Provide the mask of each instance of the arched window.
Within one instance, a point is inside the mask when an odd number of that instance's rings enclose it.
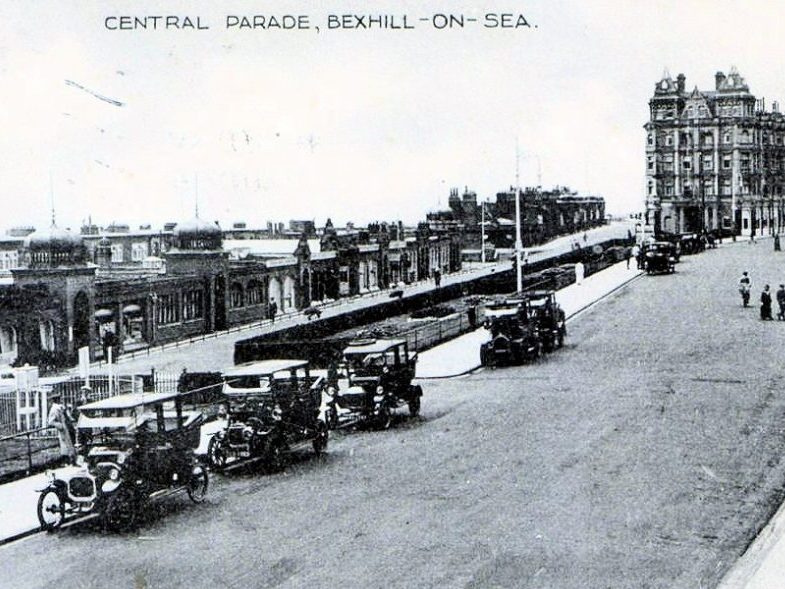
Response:
[[[750,139],[750,135],[748,130],[744,130],[741,135],[741,142],[744,143],[749,143]]]
[[[55,351],[55,330],[53,322],[50,320],[40,320],[39,325],[40,341],[42,350],[51,352]]]
[[[244,294],[242,285],[236,282],[231,284],[230,291],[230,308],[238,308],[243,306],[244,302]]]
[[[264,291],[262,283],[257,280],[252,280],[247,284],[246,295],[246,301],[248,305],[257,305],[263,303],[265,298],[264,295]]]
[[[11,362],[16,358],[17,344],[17,338],[16,331],[13,327],[7,326],[0,326],[0,359]]]

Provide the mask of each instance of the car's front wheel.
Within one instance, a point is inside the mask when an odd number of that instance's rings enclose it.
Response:
[[[209,480],[206,469],[202,465],[198,465],[193,468],[187,489],[187,493],[191,501],[198,504],[204,501],[208,490]]]
[[[65,502],[61,495],[53,488],[48,488],[43,491],[39,497],[37,508],[38,519],[42,529],[46,531],[52,531],[60,527],[63,523],[65,519]]]
[[[219,470],[223,469],[226,465],[227,459],[226,453],[223,447],[222,440],[215,436],[210,439],[208,446],[207,454],[209,463],[212,468]]]
[[[322,421],[318,421],[316,427],[316,436],[312,443],[314,451],[318,456],[324,453],[327,449],[329,438],[329,431],[326,423]]]
[[[135,525],[137,521],[140,506],[135,493],[125,486],[121,486],[111,494],[107,502],[106,509],[104,513],[104,523],[107,528],[112,529],[132,529]]]

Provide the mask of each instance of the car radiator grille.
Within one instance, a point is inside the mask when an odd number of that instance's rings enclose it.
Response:
[[[90,478],[82,477],[78,477],[70,480],[69,485],[69,491],[73,497],[91,497],[94,493],[94,483]]]

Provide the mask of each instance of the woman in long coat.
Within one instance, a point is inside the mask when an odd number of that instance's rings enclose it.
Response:
[[[65,464],[76,464],[76,452],[69,428],[69,422],[70,418],[65,407],[61,402],[61,395],[57,392],[52,398],[52,403],[49,410],[47,421],[48,426],[55,428],[57,434],[60,450],[60,454]]]

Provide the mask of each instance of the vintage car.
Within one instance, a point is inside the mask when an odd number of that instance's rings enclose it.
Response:
[[[515,297],[487,304],[485,310],[485,327],[490,331],[491,339],[480,346],[480,361],[483,366],[493,366],[517,364],[538,358],[542,351],[542,344],[536,322],[532,320],[530,303],[527,297]]]
[[[536,325],[544,351],[549,352],[563,346],[566,333],[566,317],[564,311],[556,301],[555,290],[534,290],[525,292],[529,301],[531,317]]]
[[[303,360],[273,359],[240,364],[225,371],[223,390],[227,413],[227,427],[213,435],[208,445],[208,457],[211,467],[220,470],[228,470],[238,466],[259,463],[269,472],[280,471],[286,466],[290,453],[311,446],[318,456],[327,449],[329,434],[325,415],[321,408],[325,382],[323,377],[311,375],[308,362]]]
[[[660,273],[671,273],[675,272],[675,265],[677,262],[677,255],[675,246],[672,243],[664,241],[659,241],[648,244],[645,248],[644,255],[645,270],[647,274]]]
[[[195,504],[204,501],[208,486],[208,473],[197,461],[193,451],[199,446],[202,415],[198,410],[184,411],[183,400],[189,396],[178,393],[131,393],[81,405],[77,426],[84,460],[81,465],[49,474],[49,483],[40,492],[37,511],[41,528],[52,531],[67,522],[103,517],[105,525],[110,528],[133,527],[146,504],[184,490]]]
[[[422,387],[412,384],[416,369],[417,353],[409,351],[407,341],[403,339],[361,339],[350,342],[343,352],[344,367],[347,380],[329,388],[330,398],[326,404],[329,424],[336,428],[362,423],[368,423],[380,429],[388,429],[392,422],[392,411],[407,405],[410,416],[418,416],[421,405]]]

